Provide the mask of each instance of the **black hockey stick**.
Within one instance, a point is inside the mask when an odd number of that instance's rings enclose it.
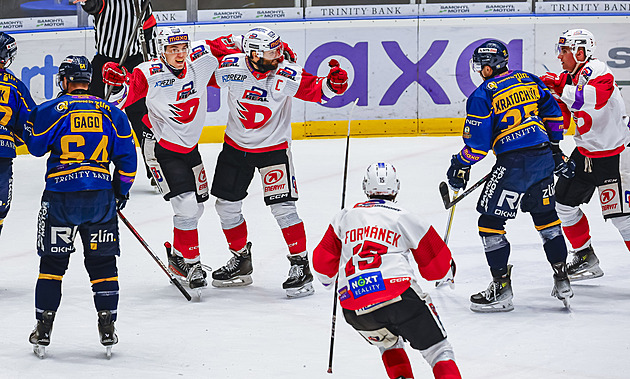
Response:
[[[189,301],[192,299],[190,295],[182,285],[168,270],[164,264],[158,256],[153,252],[149,246],[122,213],[118,209],[117,213],[119,217],[132,233],[134,235],[147,251],[149,254],[161,268],[167,276],[169,276],[171,283],[175,285],[185,298]]]
[[[331,331],[329,355],[329,359],[327,373],[333,374],[332,373],[333,356],[336,324],[336,320],[338,292],[338,280],[335,281],[333,296],[333,303],[331,327]],[[358,98],[353,101],[349,116],[346,140],[345,158],[342,191],[341,209],[344,209],[345,205],[345,201],[347,180],[348,163],[349,153],[350,131],[353,111],[358,101]]]
[[[448,185],[444,182],[440,182],[439,189],[445,209],[448,209],[452,207],[464,198],[470,194],[476,189],[487,181],[490,177],[492,173],[489,173],[482,178],[467,190],[459,196],[455,197],[451,200]]]
[[[133,32],[130,39],[127,43],[124,50],[123,55],[117,65],[122,66],[128,57],[131,46],[135,41],[139,33]],[[143,21],[145,15],[148,9],[150,1],[146,1],[142,8],[141,13],[137,17],[134,26],[132,30],[137,31]],[[104,100],[108,101],[114,88],[112,85],[108,85],[106,95]]]

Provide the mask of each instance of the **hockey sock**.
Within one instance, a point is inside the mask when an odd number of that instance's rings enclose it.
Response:
[[[433,371],[435,379],[461,379],[461,375],[459,371],[458,367],[453,360],[448,360],[446,361],[441,361],[437,362],[433,368]]]
[[[119,287],[116,260],[116,256],[99,256],[89,255],[85,257],[84,264],[89,275],[92,286],[92,290],[94,294],[94,303],[97,311],[106,310],[111,311],[112,321],[116,321],[117,311],[117,307],[119,299]]]
[[[406,353],[404,349],[400,348],[395,348],[393,349],[389,349],[384,351],[382,355],[382,359],[387,373],[389,378],[393,379],[401,377],[413,379],[413,374],[410,362]]]
[[[545,252],[549,263],[552,264],[559,262],[565,262],[567,255],[567,249],[565,241],[563,236],[559,235],[550,240],[546,241],[543,246]]]
[[[61,300],[61,295],[62,279],[68,266],[69,259],[69,255],[58,256],[44,255],[40,261],[40,273],[37,282],[35,292],[35,298],[36,318],[41,321],[43,312],[48,310],[57,311]]]
[[[563,226],[562,228],[573,249],[578,251],[588,246],[591,238],[589,225],[586,216],[583,214],[579,221],[575,224],[570,226]]]
[[[183,230],[176,228],[174,228],[173,248],[180,252],[187,263],[195,262],[199,260],[199,250],[198,233],[197,229],[187,230]]]
[[[247,225],[244,219],[243,222],[237,226],[233,228],[229,229],[223,229],[223,232],[229,245],[229,249],[233,251],[240,251],[246,246],[248,236]]]
[[[282,229],[281,230],[282,232],[290,253],[292,255],[301,253],[306,251],[306,238],[304,226],[303,221],[296,224]]]

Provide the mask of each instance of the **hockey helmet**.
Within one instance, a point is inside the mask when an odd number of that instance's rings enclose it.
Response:
[[[596,45],[594,35],[589,31],[585,29],[571,29],[563,32],[559,38],[556,48],[557,54],[561,53],[563,47],[568,47],[575,58],[575,54],[578,52],[579,48],[584,48],[585,60],[587,60],[591,58],[594,52]],[[584,61],[575,60],[579,63],[585,62]]]
[[[0,32],[0,64],[3,64],[5,68],[9,67],[12,62],[17,54],[17,43],[15,39],[11,36],[3,32]]]
[[[481,72],[484,66],[490,66],[495,72],[500,69],[507,67],[509,54],[505,45],[501,42],[497,40],[490,40],[483,43],[475,49],[470,64],[472,70],[477,73]]]
[[[184,43],[186,44],[186,49],[189,50],[190,48],[190,39],[188,34],[182,28],[175,26],[168,26],[159,28],[157,38],[157,47],[159,55],[163,55],[167,46],[172,45]]]
[[[63,78],[65,77],[68,82],[84,82],[88,83],[91,81],[92,73],[92,66],[88,58],[84,56],[76,56],[70,55],[65,58],[60,65],[58,70],[57,79],[58,86],[63,90]]]
[[[244,53],[250,58],[252,52],[256,52],[258,56],[271,60],[279,58],[283,55],[283,44],[279,36],[272,30],[266,27],[257,27],[250,30],[243,36],[242,47]],[[272,52],[265,55],[263,54],[268,51]]]
[[[370,165],[366,170],[363,181],[363,189],[365,194],[369,197],[377,195],[384,196],[396,196],[400,188],[400,183],[397,177],[396,169],[391,163],[379,162]]]

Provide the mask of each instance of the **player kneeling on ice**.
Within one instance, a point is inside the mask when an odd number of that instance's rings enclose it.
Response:
[[[257,168],[263,182],[263,196],[283,234],[289,251],[290,272],[283,286],[289,298],[311,295],[313,291],[312,282],[313,278],[309,266],[304,225],[298,215],[295,202],[298,198],[295,172],[291,157],[291,106],[293,97],[307,101],[321,103],[335,96],[343,94],[348,87],[346,71],[340,68],[337,61],[331,60],[331,70],[327,77],[319,77],[309,74],[293,61],[296,56],[285,49],[286,45],[274,31],[264,27],[257,27],[244,34],[242,41],[242,49],[244,53],[229,55],[223,59],[215,75],[218,87],[227,89],[229,112],[223,147],[217,161],[212,185],[211,194],[217,197],[216,208],[230,251],[233,255],[225,266],[212,273],[213,285],[219,287],[244,286],[252,283],[252,257],[246,222],[242,214],[242,203]]]
[[[43,358],[45,346],[49,345],[53,322],[61,300],[62,279],[67,269],[71,253],[75,251],[74,242],[77,232],[81,236],[85,258],[84,263],[92,283],[93,297],[98,316],[98,328],[102,345],[107,347],[108,358],[111,353],[111,346],[119,342],[114,328],[119,297],[119,289],[116,256],[120,255],[119,236],[116,212],[125,206],[136,171],[136,151],[130,126],[126,115],[112,104],[87,93],[92,74],[91,63],[84,56],[67,56],[59,66],[58,79],[63,94],[38,106],[32,111],[25,130],[24,139],[30,153],[36,156],[43,156],[50,152],[47,162],[46,185],[42,198],[38,222],[37,251],[40,258],[39,274],[35,292],[35,303],[37,324],[29,339],[38,355]],[[109,171],[110,161],[115,165],[113,178]]]
[[[165,200],[170,201],[174,213],[173,220],[174,227],[172,248],[167,244],[169,268],[177,277],[187,282],[190,288],[199,290],[207,286],[206,273],[201,263],[197,225],[204,210],[203,203],[209,198],[207,179],[201,156],[198,149],[198,143],[205,123],[207,96],[206,88],[223,55],[240,51],[233,43],[231,36],[191,42],[188,34],[178,27],[162,27],[157,38],[159,58],[140,64],[129,74],[115,63],[109,61],[103,68],[103,80],[108,84],[116,86],[113,99],[119,101],[119,107],[124,108],[146,97],[149,125],[154,137],[145,139],[144,157]]]
[[[400,186],[394,166],[388,163],[375,163],[368,167],[363,180],[363,189],[369,200],[356,204],[353,208],[341,210],[334,218],[313,254],[313,267],[322,283],[329,288],[338,279],[339,299],[345,320],[370,343],[379,347],[386,370],[389,378],[413,378],[412,369],[404,348],[403,340],[408,341],[414,349],[419,350],[432,368],[436,379],[451,379],[462,378],[454,359],[454,353],[429,295],[423,292],[416,280],[408,258],[410,254],[415,259],[421,275],[428,280],[439,280],[452,275],[450,250],[434,229],[418,217],[404,210],[394,202]]]
[[[508,51],[504,44],[493,39],[476,47],[471,60],[471,68],[480,74],[484,81],[467,99],[467,114],[463,132],[464,148],[451,158],[451,165],[447,173],[449,185],[455,190],[465,188],[472,165],[484,158],[492,148],[497,158],[477,204],[479,214],[478,227],[493,280],[486,290],[471,296],[471,310],[479,312],[513,311],[511,280],[511,265],[507,265],[511,246],[505,236],[506,220],[515,219],[519,205],[522,211],[530,213],[535,227],[541,237],[548,262],[552,265],[554,284],[552,295],[563,301],[566,307],[573,294],[567,275],[566,263],[567,249],[556,212],[553,185],[553,174],[571,178],[575,166],[568,162],[559,147],[559,140],[563,139],[561,110],[549,91],[536,75],[517,70],[508,70]]]

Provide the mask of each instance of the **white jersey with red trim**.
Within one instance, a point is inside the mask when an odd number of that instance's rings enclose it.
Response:
[[[158,143],[169,150],[186,153],[190,151],[198,144],[205,122],[207,102],[207,87],[214,72],[218,66],[221,55],[217,57],[222,51],[225,56],[225,50],[220,47],[219,52],[215,52],[217,45],[221,43],[221,38],[213,41],[196,41],[191,44],[191,52],[187,58],[185,67],[179,76],[175,76],[159,58],[142,63],[135,68],[131,76],[127,91],[121,91],[113,100],[120,99],[119,107],[123,108],[145,96],[150,127]]]
[[[592,59],[583,66],[573,78],[573,83],[565,86],[562,94],[561,99],[568,107],[577,125],[575,140],[577,147],[583,155],[590,157],[604,157],[619,154],[630,141],[630,132],[628,128],[628,120],[624,103],[619,89],[616,84],[612,73],[605,63],[596,59]]]
[[[325,79],[306,73],[301,66],[291,63],[279,63],[277,69],[266,73],[257,72],[251,66],[246,55],[241,53],[229,55],[224,58],[216,72],[215,78],[218,86],[228,90],[228,98],[229,114],[225,134],[225,142],[238,149],[250,151],[265,151],[286,148],[291,138],[291,116],[292,96],[306,101],[321,102],[323,91],[328,98],[335,95],[326,85],[322,86]]]
[[[444,278],[450,266],[451,255],[449,249],[431,226],[415,215],[402,209],[395,202],[379,199],[374,199],[356,204],[353,208],[341,210],[333,219],[324,237],[313,253],[313,267],[323,284],[331,283],[338,272],[339,297],[342,308],[356,310],[393,299],[403,293],[415,279],[414,271],[409,260],[411,254],[418,264],[421,275],[430,281]]]

